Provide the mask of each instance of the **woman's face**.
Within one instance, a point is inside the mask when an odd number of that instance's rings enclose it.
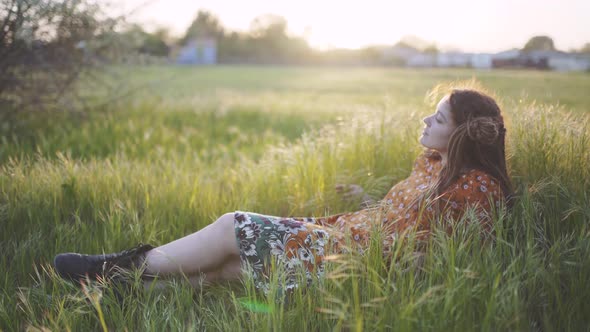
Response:
[[[447,153],[447,148],[450,137],[456,128],[457,126],[452,118],[450,106],[449,97],[445,95],[438,104],[435,113],[423,119],[426,126],[420,138],[420,142],[424,147],[432,149],[442,153]]]

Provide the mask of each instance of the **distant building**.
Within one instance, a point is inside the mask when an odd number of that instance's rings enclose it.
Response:
[[[209,38],[203,38],[201,39],[193,39],[181,48],[180,48],[176,57],[176,63],[179,64],[204,65],[213,65],[217,63],[217,44],[215,39]]]
[[[520,57],[523,67],[531,68],[544,69],[550,69],[549,64],[549,60],[552,58],[559,58],[567,55],[567,53],[559,51],[554,51],[538,50],[534,51],[522,52]]]
[[[435,54],[430,54],[420,53],[408,59],[407,64],[407,66],[412,67],[435,67],[437,62],[437,55]]]
[[[493,54],[488,54],[483,53],[479,54],[472,54],[471,57],[471,65],[473,68],[482,69],[491,69],[492,67]]]
[[[521,52],[518,48],[509,50],[494,54],[492,57],[492,68],[513,68],[522,66],[520,59],[519,60]]]
[[[392,47],[387,48],[383,49],[382,54],[382,62],[388,64],[407,65],[409,60],[413,57],[421,54],[421,51],[416,48],[411,46],[406,43],[402,42],[398,42]]]
[[[532,51],[525,52],[515,48],[494,54],[488,53],[479,53],[475,54],[456,51],[435,54],[422,51],[403,42],[399,42],[392,47],[382,48],[382,58],[381,63],[388,65],[396,65],[410,67],[422,67],[426,68],[439,67],[466,67],[478,69],[509,68],[522,68],[563,71],[590,71],[590,55],[586,54],[568,53],[555,50],[548,51],[544,50]]]
[[[512,50],[495,54],[492,61],[494,68],[530,68],[547,70],[570,71],[581,71],[590,70],[590,58],[578,55],[555,50],[551,51],[543,50],[531,51],[525,52],[517,50]]]
[[[570,54],[565,54],[567,55],[555,56],[548,59],[548,65],[550,69],[558,71],[590,71],[590,55]]]
[[[472,55],[467,53],[455,52],[449,52],[447,53],[441,53],[437,54],[436,61],[436,65],[439,67],[471,67],[471,61]]]

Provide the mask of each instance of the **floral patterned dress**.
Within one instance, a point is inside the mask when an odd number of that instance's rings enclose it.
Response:
[[[384,251],[388,250],[395,239],[409,230],[416,230],[419,237],[428,235],[431,221],[438,216],[448,216],[457,221],[469,207],[474,208],[486,230],[491,228],[491,214],[494,208],[499,206],[504,197],[497,179],[480,170],[472,169],[466,171],[440,195],[432,199],[419,200],[438,178],[441,167],[440,160],[425,152],[416,159],[411,175],[391,188],[382,201],[376,206],[355,212],[314,218],[278,217],[248,212],[236,211],[234,215],[235,232],[243,265],[249,269],[255,282],[257,288],[267,291],[269,278],[268,272],[273,262],[286,269],[286,279],[282,283],[284,288],[288,290],[297,287],[296,270],[304,269],[309,283],[314,276],[322,276],[324,269],[324,259],[328,254],[344,252],[351,249],[351,243],[359,250],[366,249],[374,229],[385,232]]]

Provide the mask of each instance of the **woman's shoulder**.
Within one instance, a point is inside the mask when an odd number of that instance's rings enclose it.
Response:
[[[498,197],[503,197],[500,184],[498,180],[486,171],[474,168],[473,168],[463,170],[457,179],[449,187],[450,190],[463,194],[467,198],[491,195]]]

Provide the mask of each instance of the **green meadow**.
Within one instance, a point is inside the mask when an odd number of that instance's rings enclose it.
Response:
[[[0,330],[100,331],[105,330],[152,331],[186,330],[259,331],[414,331],[418,330],[579,331],[590,328],[590,74],[529,71],[421,70],[377,68],[200,67],[113,67],[103,76],[109,87],[82,81],[79,93],[88,96],[92,111],[84,114],[44,113],[20,119],[16,126],[0,125]],[[136,274],[130,290],[92,283],[84,290],[58,278],[50,265],[55,254],[62,252],[102,253],[123,250],[140,242],[160,245],[198,230],[228,211],[243,210],[282,216],[323,216],[357,209],[356,202],[344,202],[334,189],[335,183],[360,183],[372,197],[381,198],[394,183],[408,176],[421,147],[418,142],[423,117],[434,111],[439,86],[479,86],[495,96],[503,110],[506,123],[509,172],[519,196],[513,209],[495,216],[495,240],[482,244],[479,225],[468,215],[451,235],[436,229],[425,248],[418,250],[412,240],[394,245],[394,260],[383,261],[378,233],[366,254],[353,253],[331,259],[324,278],[285,295],[279,291],[281,272],[275,273],[269,295],[254,290],[251,279],[194,288],[184,279],[163,280],[163,288],[144,289]]]

